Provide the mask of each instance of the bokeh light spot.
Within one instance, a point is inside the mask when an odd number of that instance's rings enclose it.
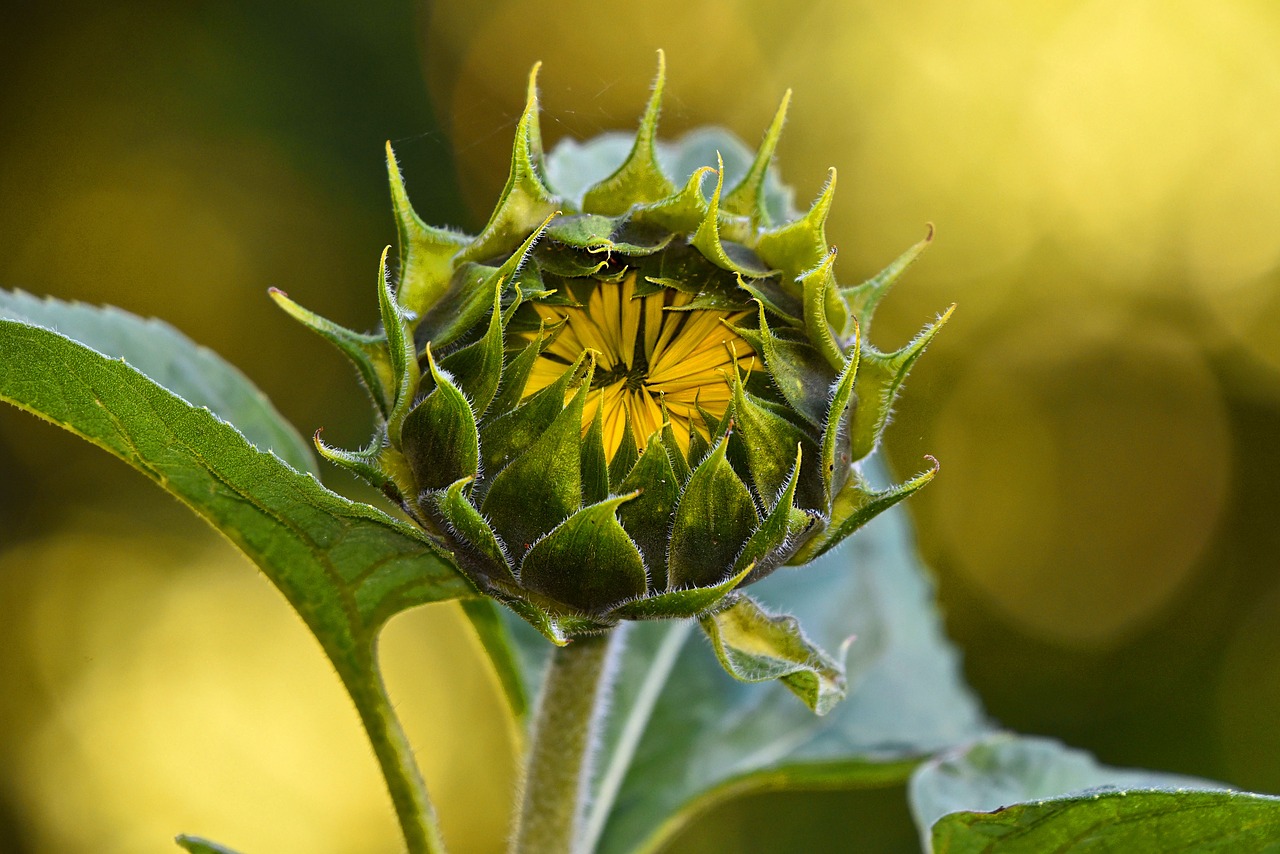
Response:
[[[1060,314],[1030,319],[988,344],[959,379],[939,414],[933,431],[949,485],[939,513],[941,532],[958,567],[1000,613],[1042,640],[1066,646],[1102,648],[1119,643],[1159,613],[1188,579],[1217,521],[1229,475],[1228,435],[1223,404],[1214,379],[1192,345],[1169,330],[1133,317],[1126,321]]]

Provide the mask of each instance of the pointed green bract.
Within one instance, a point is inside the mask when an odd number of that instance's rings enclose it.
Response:
[[[691,475],[678,503],[671,532],[668,565],[668,586],[673,589],[711,585],[722,579],[758,523],[758,515],[749,491],[726,459],[728,437],[722,437],[712,452]]]
[[[836,375],[816,348],[804,341],[784,340],[772,334],[762,305],[758,308],[759,332],[743,331],[744,336],[763,356],[770,375],[775,385],[796,412],[815,426],[824,423],[828,405],[828,390]]]
[[[584,507],[553,530],[531,548],[521,565],[520,580],[529,589],[546,594],[588,613],[602,611],[625,600],[644,595],[648,586],[643,558],[615,516],[619,505],[636,497],[634,492]],[[578,568],[591,565],[596,571],[584,577]]]
[[[779,680],[798,696],[818,715],[824,715],[844,697],[846,687],[843,666],[810,641],[804,634],[794,617],[771,615],[747,596],[739,596],[731,606],[700,621],[722,664],[737,679],[748,682]]]
[[[321,438],[322,430],[317,430],[314,439],[314,444],[318,452],[324,459],[386,491],[390,486],[399,495],[401,490],[395,479],[384,467],[380,458],[382,449],[376,443],[361,451],[349,451],[328,445]]]
[[[441,365],[458,382],[460,390],[469,398],[475,418],[482,418],[498,389],[501,380],[504,354],[503,332],[504,328],[501,309],[501,287],[494,287],[493,307],[488,327],[482,338],[448,355],[441,360]]]
[[[797,444],[795,460],[785,487],[766,517],[752,534],[737,559],[735,569],[742,571],[763,562],[786,544],[788,540],[805,532],[817,520],[794,507],[796,489],[800,476],[803,455],[802,446]]]
[[[843,366],[845,358],[840,346],[833,335],[827,312],[828,297],[837,293],[833,267],[837,253],[832,249],[818,267],[802,276],[800,280],[802,289],[804,322],[809,339],[834,370],[840,370]]]
[[[420,376],[412,330],[392,292],[386,266],[386,261],[390,246],[382,252],[379,267],[378,289],[380,310],[394,382],[393,402],[387,417],[387,432],[393,445],[399,446],[401,426],[412,405]]]
[[[644,452],[620,486],[622,492],[637,492],[639,496],[619,509],[622,522],[638,546],[649,569],[653,589],[664,590],[668,585],[666,565],[668,537],[681,486],[668,454],[660,438],[655,435],[650,437]]]
[[[549,337],[541,327],[534,338],[515,357],[505,361],[497,394],[491,406],[491,418],[484,419],[488,421],[509,414],[517,407],[523,397],[529,373],[538,355],[549,342]]]
[[[608,477],[611,484],[621,484],[628,476],[639,459],[641,455],[634,442],[624,441],[620,445],[609,465]],[[624,420],[624,435],[629,436],[633,435],[633,427],[629,409]]]
[[[601,405],[583,439],[581,449],[581,463],[583,494],[583,504],[592,504],[603,501],[608,497],[610,485],[608,463],[603,443],[603,405]]]
[[[874,450],[888,420],[894,400],[908,372],[936,334],[951,316],[954,305],[926,327],[907,345],[892,354],[883,354],[868,346],[863,346],[860,354],[859,381],[857,385],[858,404],[854,409],[850,443],[852,458],[856,460],[862,459]]]
[[[474,476],[466,476],[449,485],[446,489],[433,493],[432,499],[438,512],[470,548],[488,561],[485,567],[486,575],[514,583],[515,581],[507,551],[488,523],[467,497],[466,490],[474,480]]]
[[[389,413],[393,404],[395,392],[395,374],[386,350],[385,337],[356,333],[304,308],[292,300],[281,290],[272,287],[268,292],[273,300],[293,318],[337,347],[355,366],[367,391],[384,416]]]
[[[521,405],[497,417],[483,426],[480,431],[483,471],[490,476],[498,473],[538,440],[562,412],[565,398],[578,373],[580,363],[569,368],[552,384],[533,395]]]
[[[785,120],[792,92],[789,88],[785,93],[773,120],[764,137],[752,164],[737,186],[724,198],[723,207],[726,213],[749,217],[754,224],[767,227],[771,224],[765,201],[764,184]]]
[[[683,187],[670,197],[650,204],[638,206],[632,214],[632,219],[638,222],[649,223],[666,228],[675,233],[685,232],[689,233],[695,231],[706,215],[708,205],[701,188],[705,176],[716,171],[711,167],[707,166],[698,169],[690,175]]]
[[[418,216],[410,204],[396,159],[389,140],[386,144],[386,156],[393,208],[396,221],[399,243],[399,282],[397,296],[401,307],[419,317],[440,297],[450,280],[454,256],[469,242],[465,235],[427,226]]]
[[[817,537],[807,542],[792,560],[797,563],[803,563],[818,557],[830,550],[882,512],[908,497],[931,481],[939,469],[937,461],[929,457],[932,467],[900,485],[879,491],[873,489],[859,476],[851,477],[834,501],[831,518],[827,528]]]
[[[665,54],[658,50],[658,72],[632,148],[625,162],[608,178],[587,190],[583,200],[583,209],[588,212],[618,215],[627,212],[632,205],[656,202],[669,197],[675,189],[658,164],[655,146],[656,132],[665,81]]]
[[[492,515],[495,528],[515,555],[522,555],[535,541],[577,510],[581,503],[581,427],[583,406],[590,384],[588,375],[568,406],[564,407],[542,434],[524,451],[495,476],[484,501],[484,508]],[[510,512],[514,508],[520,508],[519,512]]]
[[[407,416],[402,429],[402,438],[405,454],[420,488],[430,490],[441,489],[462,479],[476,477],[479,471],[479,435],[470,404],[449,376],[439,371],[429,346],[426,354],[435,389]]]
[[[553,218],[554,213],[542,220],[541,226],[533,230],[524,240],[517,251],[496,268],[476,262],[462,264],[449,288],[425,314],[418,326],[418,336],[424,335],[436,345],[442,347],[460,338],[481,319],[490,305],[495,291],[501,293],[512,285],[528,260],[535,245]]]
[[[752,278],[766,278],[779,271],[769,269],[748,248],[736,243],[726,245],[721,238],[721,221],[720,202],[724,178],[723,161],[717,153],[716,187],[690,243],[714,264],[737,275]]]
[[[740,376],[734,384],[733,412],[735,435],[741,439],[748,467],[760,501],[767,507],[773,507],[780,492],[787,483],[795,458],[795,448],[808,445],[811,457],[817,450],[815,443],[796,426],[760,405],[745,391]]]
[[[818,265],[826,255],[829,249],[825,234],[825,223],[830,211],[836,184],[836,171],[833,167],[829,173],[828,182],[808,212],[800,219],[768,231],[761,235],[756,247],[757,253],[770,265],[783,271],[794,281],[802,272]],[[784,287],[790,283],[784,278]]]
[[[881,300],[889,289],[918,258],[931,243],[935,232],[934,226],[930,223],[925,238],[910,248],[874,277],[858,285],[842,288],[841,292],[851,313],[865,329],[869,329],[874,312]]]
[[[822,436],[821,465],[823,492],[826,506],[830,507],[835,495],[843,486],[848,474],[848,469],[853,460],[850,449],[851,415],[855,400],[853,392],[860,362],[861,344],[861,327],[855,323],[854,341],[848,358],[834,387]]]
[[[675,619],[699,617],[714,608],[749,576],[754,568],[754,564],[748,564],[720,583],[712,586],[665,591],[616,606],[609,614],[622,618],[638,620],[651,619]]]
[[[525,108],[517,125],[509,175],[500,199],[489,221],[479,236],[461,251],[459,259],[469,261],[483,261],[509,253],[533,231],[537,224],[556,212],[558,201],[546,185],[540,173],[542,152],[536,85],[539,63],[531,70]]]
[[[687,483],[692,472],[688,459],[681,449],[670,420],[665,411],[665,406],[663,424],[660,434],[661,441],[671,464],[679,485],[683,486]]]

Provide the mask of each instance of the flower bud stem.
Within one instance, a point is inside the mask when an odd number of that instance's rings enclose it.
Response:
[[[514,821],[510,851],[514,854],[545,854],[551,852],[586,854],[580,847],[592,774],[592,758],[613,675],[613,665],[623,645],[621,625],[603,635],[581,637],[553,651],[533,722],[522,795]]]

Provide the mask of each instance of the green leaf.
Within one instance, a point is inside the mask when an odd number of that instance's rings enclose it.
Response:
[[[1104,766],[1085,751],[1069,748],[1052,739],[997,733],[956,752],[951,752],[927,762],[914,773],[909,786],[910,806],[926,848],[936,823],[946,814],[964,811],[979,812],[997,811],[1003,806],[1104,789],[1220,789],[1221,784],[1190,777],[1159,772]],[[1042,849],[1013,849],[1009,850],[1062,850],[1052,845]],[[1137,850],[1117,845],[1107,850]],[[962,851],[987,849],[962,847]],[[982,838],[980,829],[973,838]],[[1175,846],[1163,850],[1178,850]]]
[[[691,475],[677,506],[671,531],[668,561],[668,587],[672,589],[707,586],[722,580],[730,571],[738,554],[760,521],[749,491],[726,459],[727,437],[721,437],[714,450]]]
[[[643,558],[616,518],[618,506],[636,497],[637,493],[630,493],[587,506],[575,513],[532,546],[521,565],[520,580],[524,586],[589,613],[599,613],[621,602],[643,595],[648,587]]]
[[[846,684],[842,664],[808,640],[795,617],[768,614],[750,597],[740,596],[731,606],[701,620],[702,626],[711,640],[720,662],[731,675],[744,682],[781,681],[818,715],[825,715],[845,696]]]
[[[144,319],[114,307],[98,307],[33,296],[21,291],[0,291],[0,317],[50,329],[109,358],[121,359],[140,373],[196,407],[207,407],[213,414],[235,426],[247,440],[261,451],[272,451],[298,471],[319,474],[310,446],[243,374],[212,351],[195,343],[162,320]]]
[[[161,388],[122,361],[110,359],[47,329],[0,319],[0,398],[82,436],[134,466],[191,507],[241,548],[282,591],[325,644],[345,656],[353,654],[349,648],[397,612],[413,605],[475,595],[472,587],[420,531],[369,506],[352,502],[325,489],[312,477],[293,471],[272,455],[253,449],[234,428]]]
[[[110,359],[53,331],[10,320],[0,320],[0,398],[76,433],[134,466],[201,515],[250,557],[285,596],[318,639],[353,700],[380,761],[410,848],[439,846],[439,834],[426,793],[378,673],[374,650],[375,634],[391,615],[417,604],[474,596],[474,588],[420,531],[366,505],[354,503],[324,489],[314,477],[296,472],[273,455],[256,450],[230,425],[166,391],[122,361]]]
[[[1100,792],[1079,797],[1010,806],[988,813],[956,813],[943,818],[934,829],[931,850],[939,854],[1030,854],[1051,851],[1057,854],[1095,854],[1148,851],[1235,854],[1242,852],[1274,852],[1280,849],[1280,797],[1221,791],[1134,791]]]

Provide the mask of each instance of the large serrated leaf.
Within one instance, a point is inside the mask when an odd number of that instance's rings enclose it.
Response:
[[[165,390],[122,361],[112,359],[45,328],[11,320],[0,320],[0,398],[72,431],[126,461],[175,495],[230,539],[255,562],[295,608],[321,644],[353,700],[386,773],[391,794],[411,849],[429,849],[439,838],[419,772],[411,764],[403,736],[378,672],[374,651],[376,632],[393,614],[418,604],[474,596],[474,588],[420,531],[366,505],[354,503],[325,489],[314,477],[293,470],[271,454],[256,450],[229,424]]]
[[[198,407],[203,406],[235,426],[251,444],[263,451],[273,451],[296,470],[318,474],[310,445],[277,411],[271,403],[240,371],[209,349],[195,343],[173,327],[158,319],[145,319],[114,307],[98,307],[33,296],[20,291],[0,291],[0,317],[50,329],[110,358],[119,358],[160,386]]]

